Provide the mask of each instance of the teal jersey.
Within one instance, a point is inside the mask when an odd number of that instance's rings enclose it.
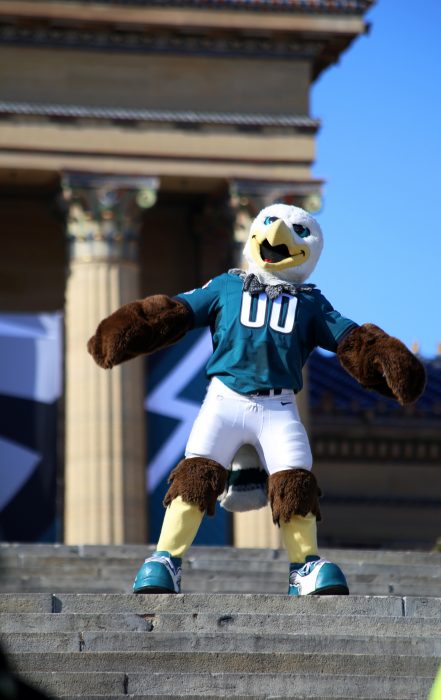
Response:
[[[302,368],[312,350],[317,347],[336,352],[338,343],[348,331],[357,325],[337,312],[317,288],[292,295],[284,292],[271,301],[265,293],[251,294],[243,289],[243,279],[236,274],[225,273],[213,279],[201,288],[177,295],[176,298],[188,307],[193,316],[194,327],[210,326],[213,343],[213,353],[205,367],[209,378],[216,376],[231,389],[243,394],[271,388],[288,388],[298,392],[302,387]]]

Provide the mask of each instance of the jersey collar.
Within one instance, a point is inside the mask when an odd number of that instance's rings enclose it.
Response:
[[[230,274],[236,275],[243,279],[243,289],[253,295],[265,292],[269,299],[274,299],[284,292],[294,296],[301,292],[306,291],[310,292],[317,286],[313,284],[295,284],[283,281],[281,281],[275,284],[269,284],[262,281],[254,274],[237,268],[228,270]]]

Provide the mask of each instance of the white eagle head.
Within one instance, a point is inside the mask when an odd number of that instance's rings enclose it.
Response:
[[[319,259],[323,246],[323,237],[321,229],[317,221],[306,211],[298,207],[279,203],[264,208],[253,221],[244,250],[244,256],[248,263],[248,269],[261,279],[269,282],[276,279],[297,283],[304,282],[313,271]]]

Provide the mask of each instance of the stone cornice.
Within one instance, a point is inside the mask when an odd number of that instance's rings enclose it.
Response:
[[[278,59],[285,58],[292,58],[316,59],[324,51],[324,42],[289,39],[277,40],[267,37],[225,36],[190,36],[171,34],[154,34],[131,30],[125,31],[64,27],[41,26],[37,27],[0,23],[0,44],[77,49],[120,51],[124,52],[203,55],[222,56],[235,56]]]
[[[371,5],[370,0],[262,0],[252,2],[225,0],[165,0],[114,2],[96,2],[12,0],[0,0],[0,44],[86,50],[193,55],[265,59],[306,60],[312,64],[313,80],[328,66],[333,63],[355,38],[369,29],[362,13]]]
[[[374,4],[376,0],[82,0],[81,4],[86,7],[98,7],[102,6],[113,7],[154,8],[185,8],[199,10],[212,9],[219,10],[257,12],[317,14],[340,15],[363,15]],[[79,4],[78,0],[62,0],[51,4],[74,6]],[[15,0],[14,6],[39,4],[30,0],[26,2]]]
[[[45,117],[51,119],[70,120],[82,120],[87,119],[117,122],[135,122],[166,123],[181,126],[223,126],[257,128],[273,127],[284,128],[294,128],[302,131],[315,132],[319,128],[320,122],[304,115],[215,112],[130,109],[77,105],[21,103],[0,102],[0,117]]]

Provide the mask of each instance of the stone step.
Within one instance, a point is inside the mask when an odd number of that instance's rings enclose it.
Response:
[[[108,552],[104,547],[69,547],[61,545],[3,545],[0,549],[1,554],[0,591],[58,592],[129,592],[137,569],[150,548],[140,546],[124,547],[110,547]],[[288,564],[285,551],[279,550],[257,550],[226,548],[192,548],[183,565],[183,590],[187,592],[250,593],[286,593],[287,577]],[[427,553],[411,552],[361,552],[356,560],[354,552],[339,550],[324,551],[324,555],[341,565],[347,577],[351,593],[358,595],[415,595],[438,596],[441,589],[441,554],[436,552]]]
[[[87,695],[88,696],[80,695],[69,695],[67,696],[63,695],[63,700],[95,700],[104,697],[108,700],[112,700],[122,698],[126,700],[176,700],[176,694],[171,695],[167,694],[132,695],[120,694],[118,695],[107,696]],[[269,696],[238,695],[240,696],[235,696],[236,700],[264,700]],[[219,696],[208,695],[204,694],[204,700],[212,700],[219,697]],[[275,696],[271,695],[271,700],[277,700],[282,696]],[[190,696],[185,697],[200,697],[193,694]],[[355,698],[349,700],[360,700]]]
[[[214,669],[221,674],[242,673],[270,674],[276,667],[279,673],[326,673],[330,675],[367,674],[397,677],[419,676],[434,677],[439,667],[439,658],[412,654],[398,655],[335,653],[331,650],[324,653],[318,652],[240,652],[172,651],[112,652],[33,652],[12,654],[8,655],[12,667],[21,673],[30,674],[36,669],[47,672],[112,672],[119,671],[127,673],[134,672],[141,673],[147,669],[152,672],[177,673],[184,669],[188,673],[209,673]]]
[[[119,559],[47,559],[39,560],[37,556],[28,559],[24,559],[18,564],[4,566],[2,577],[13,577],[33,574],[57,577],[93,578],[98,575],[102,578],[106,575],[131,581],[143,560]],[[264,561],[244,559],[206,561],[201,559],[183,561],[183,573],[187,576],[205,574],[219,576],[231,575],[254,578],[262,573],[266,576],[270,574],[280,575],[284,581],[288,570],[288,562],[284,560]],[[439,564],[433,561],[422,566],[407,564],[382,564],[367,562],[346,562],[334,558],[334,562],[345,568],[345,574],[349,577],[365,576],[373,578],[386,575],[393,580],[407,579],[420,580],[432,579],[441,582],[441,557]]]
[[[395,617],[441,618],[441,597],[355,596],[308,596],[294,599],[286,595],[222,594],[135,595],[131,594],[110,594],[70,593],[53,595],[46,593],[3,593],[0,597],[0,612],[33,613],[45,613],[120,614],[149,615],[161,613],[196,614],[205,613],[227,615],[242,613],[254,615],[256,611],[280,615],[295,614],[300,616],[306,614],[340,616]]]
[[[190,652],[206,652],[246,654],[255,653],[265,653],[270,648],[272,653],[302,653],[327,654],[331,649],[333,654],[345,654],[424,657],[441,657],[441,631],[435,637],[423,636],[412,637],[408,635],[403,637],[365,635],[359,626],[358,633],[348,636],[335,633],[330,630],[328,634],[314,633],[304,631],[287,633],[283,632],[262,634],[250,632],[236,633],[226,632],[213,634],[180,632],[164,633],[90,631],[65,633],[61,632],[13,632],[0,634],[0,641],[5,651],[10,654],[30,653],[121,652],[181,652],[186,654]]]
[[[48,571],[56,572],[57,567],[67,574],[83,575],[92,575],[103,570],[116,574],[136,570],[149,553],[144,550],[137,556],[129,557],[91,556],[69,555],[63,556],[50,554],[44,555],[37,552],[30,554],[18,552],[11,555],[0,555],[0,564],[2,573],[28,571],[41,573],[42,568]],[[372,560],[361,557],[357,560],[345,557],[341,550],[337,552],[321,552],[322,555],[344,567],[347,574],[356,574],[362,572],[368,574],[377,574],[385,569],[392,571],[396,576],[409,575],[409,569],[416,578],[434,577],[440,579],[441,554],[427,555],[422,558],[410,552],[400,560],[391,560],[385,555],[383,559]],[[262,558],[258,549],[255,556],[247,550],[235,550],[242,553],[242,556],[188,555],[184,558],[183,567],[187,572],[204,571],[239,573],[245,570],[255,574],[262,570],[285,573],[288,567],[288,559],[285,552],[276,552],[277,556]]]
[[[161,625],[160,631],[172,632],[177,631],[184,631],[191,620],[191,615],[177,616],[176,622],[156,619],[155,615],[142,615],[127,613],[115,613],[110,616],[106,614],[82,613],[63,614],[26,612],[1,612],[0,617],[0,629],[2,633],[27,631],[28,632],[49,632],[53,633],[92,630],[101,630],[106,632],[115,631],[153,631],[154,627],[151,617],[153,616],[156,630],[157,625]],[[200,626],[200,631],[209,631],[215,628],[218,616],[211,616],[213,620],[206,623],[205,630]],[[192,631],[199,631],[195,627]]]
[[[202,612],[218,612],[223,615],[239,612],[253,614],[258,610],[265,610],[267,614],[307,613],[341,615],[360,615],[403,616],[404,601],[401,597],[383,596],[318,596],[304,597],[294,600],[286,595],[256,594],[189,594],[167,595],[99,594],[66,594],[53,595],[53,611],[58,612],[136,612],[140,613],[165,612],[183,612],[187,613]],[[436,599],[428,599],[436,608]]]
[[[128,695],[124,694],[108,696],[86,695],[74,695],[62,696],[64,700],[97,700],[97,698],[106,698],[106,700],[122,699],[129,700],[176,700],[176,692],[172,695],[168,694]],[[278,700],[283,696],[270,694],[272,696],[264,695],[244,695],[235,695],[235,700],[268,700],[268,696],[273,700]],[[188,698],[204,697],[204,700],[214,700],[220,697],[226,697],[223,695],[219,696],[203,694],[203,696],[199,695],[197,696],[193,694],[184,696]],[[359,698],[332,698],[332,700],[360,700]],[[322,697],[321,700],[331,700],[329,697]],[[304,698],[307,696],[301,696]]]
[[[96,700],[104,697],[108,700],[114,700],[122,698],[126,700],[176,700],[176,692],[172,695],[168,694],[129,695],[124,694],[108,696],[86,695],[69,695],[67,696],[63,695],[63,700]],[[244,695],[235,695],[235,700],[268,700],[268,696],[273,700],[278,700],[283,696],[277,695]],[[213,700],[218,698],[221,696],[209,695],[203,693],[204,700]],[[360,700],[360,698],[333,698],[331,700]],[[200,695],[197,696],[193,694],[184,696],[188,698],[203,697]],[[330,700],[330,697],[322,697],[321,700]],[[223,694],[221,697],[225,697]]]
[[[61,575],[51,577],[41,576],[16,576],[11,579],[3,577],[1,591],[6,592],[20,591],[27,592],[85,592],[122,593],[131,591],[134,576],[133,572],[128,572],[127,577],[119,579],[98,576],[93,578],[79,578],[71,577],[65,578]],[[182,583],[182,590],[187,593],[251,593],[260,594],[265,593],[286,594],[288,585],[288,575],[274,577],[263,573],[257,578],[249,578],[236,575],[230,577],[201,574],[188,577],[184,575]],[[380,574],[377,579],[362,576],[358,577],[347,576],[348,585],[352,595],[386,595],[391,594],[401,596],[438,596],[441,590],[441,581],[410,578],[396,581]]]
[[[5,553],[0,550],[0,562],[3,570],[18,570],[30,567],[33,571],[40,565],[53,568],[61,566],[70,571],[86,571],[88,566],[94,569],[103,566],[110,569],[125,570],[138,566],[151,552],[144,548],[135,556],[84,555],[68,553],[62,556],[60,552],[39,553],[38,544],[37,549],[29,552],[15,551],[11,553]],[[273,551],[274,556],[269,556],[271,550],[251,550],[238,549],[231,551],[230,555],[194,553],[191,549],[184,559],[184,565],[190,570],[218,570],[239,571],[245,566],[252,572],[258,571],[263,567],[269,570],[285,571],[288,564],[288,558],[285,551]],[[414,565],[416,575],[421,575],[426,567],[435,575],[440,576],[439,571],[441,556],[439,552],[429,554],[413,553],[404,553],[400,559],[396,553],[383,553],[383,557],[374,559],[364,558],[362,553],[357,559],[346,556],[344,549],[333,552],[320,551],[322,556],[345,566],[348,571],[356,573],[360,569],[375,573],[385,567],[404,572]]]
[[[285,595],[221,594],[138,595],[128,594],[67,594],[55,594],[52,599],[53,611],[58,612],[136,612],[140,613],[163,612],[219,612],[224,615],[238,612],[254,614],[258,610],[264,610],[269,614],[293,614],[293,610],[298,614],[312,613],[317,614],[345,615],[429,617],[441,615],[441,598],[382,596],[313,596],[296,599]]]
[[[122,673],[114,672],[75,673],[55,672],[49,675],[39,672],[24,676],[38,687],[60,697],[70,694],[80,696],[84,699],[85,695],[109,698],[115,697],[167,697],[175,699],[179,697],[251,697],[257,699],[294,698],[298,700],[320,699],[324,700],[341,698],[363,700],[421,700],[426,697],[433,681],[433,677],[420,676],[391,676],[387,678],[353,672],[338,677],[324,673],[307,673],[279,672],[273,668],[271,673],[222,673],[194,673],[172,672],[160,673],[152,671]]]
[[[62,695],[63,700],[97,700],[97,698],[106,698],[106,700],[122,699],[129,700],[176,700],[176,692],[173,694],[149,694],[138,695],[129,694],[131,695],[122,694],[109,696],[87,695]],[[271,693],[271,695],[234,695],[235,700],[279,700],[283,697],[288,697]],[[320,700],[370,700],[366,696],[353,697],[345,695],[331,696],[328,694],[324,695],[320,695]],[[202,697],[206,700],[214,700],[220,697],[225,697],[224,694],[213,695],[205,693],[198,695],[191,693],[191,695],[185,694],[184,697],[189,698],[197,698]],[[300,695],[296,694],[296,700],[307,700],[311,697],[318,697],[315,695]],[[384,700],[385,695],[381,695],[381,700]],[[376,699],[380,698],[377,694]],[[413,699],[417,696],[412,695]]]
[[[441,657],[441,557],[440,553],[326,551],[326,556],[342,565],[348,577],[352,592],[350,596],[314,596],[296,599],[287,597],[287,557],[283,550],[239,550],[231,548],[192,548],[184,564],[184,587],[195,592],[178,595],[134,595],[129,591],[135,571],[150,549],[139,545],[115,547],[94,546],[76,547],[45,545],[1,545],[0,639],[15,670],[54,697],[86,700],[90,698],[206,698],[230,697],[245,700],[288,698],[331,700],[422,700],[427,697]],[[110,584],[116,588],[103,593]]]
[[[12,581],[3,578],[1,590],[5,592],[21,591],[26,592],[60,592],[73,593],[78,592],[127,593],[131,591],[134,574],[130,571],[125,579],[110,579],[106,576],[89,579],[70,577],[66,580],[61,576],[47,578],[34,576],[15,577]],[[270,575],[264,575],[251,579],[235,575],[221,578],[216,575],[205,575],[201,572],[197,575],[189,577],[184,575],[182,582],[182,590],[187,593],[270,593],[284,595],[288,588],[288,574],[276,578]],[[441,582],[430,580],[416,580],[412,577],[402,581],[392,581],[379,575],[375,581],[368,577],[357,577],[347,576],[348,584],[351,594],[358,595],[438,596],[441,590]]]
[[[47,633],[98,632],[105,634],[116,632],[149,632],[171,634],[208,634],[212,633],[273,635],[276,629],[286,633],[301,635],[305,634],[326,636],[343,635],[350,638],[360,636],[360,616],[339,614],[313,614],[298,612],[293,614],[239,613],[226,614],[203,612],[172,613],[162,612],[97,614],[91,613],[0,613],[0,629],[2,633]],[[441,622],[439,617],[403,617],[364,615],[362,621],[364,639],[390,637],[395,639],[424,638],[439,639],[441,632]]]
[[[83,545],[0,543],[0,560],[37,557],[41,559],[45,557],[54,558],[75,558],[120,559],[127,558],[136,561],[142,560],[154,550],[154,545]],[[321,548],[321,555],[336,561],[347,562],[367,562],[385,564],[434,564],[441,562],[441,553],[437,551],[369,550],[360,550]],[[205,560],[209,562],[219,560],[237,560],[241,561],[245,559],[267,561],[279,560],[288,561],[285,549],[192,546],[185,557],[191,559]]]

